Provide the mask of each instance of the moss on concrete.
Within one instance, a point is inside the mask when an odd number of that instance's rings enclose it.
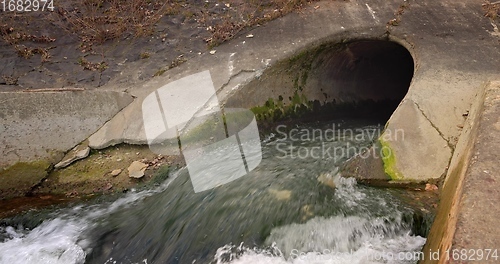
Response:
[[[264,105],[251,108],[251,110],[255,115],[257,120],[267,122],[273,122],[289,118],[296,118],[301,117],[306,114],[312,111],[313,102],[308,100],[304,94],[295,91],[293,95],[289,98],[291,103],[285,104],[281,99],[276,100],[272,98],[269,98]]]
[[[47,176],[49,168],[51,164],[48,161],[40,160],[39,161],[27,162],[19,162],[9,167],[0,170],[0,199],[4,199],[19,196],[23,196],[27,194]]]
[[[391,179],[392,180],[401,180],[404,178],[402,174],[397,170],[396,165],[396,159],[395,154],[393,150],[390,146],[389,142],[388,142],[381,139],[379,141],[381,145],[381,149],[382,159],[384,166],[384,171]]]
[[[147,146],[119,145],[98,151],[93,150],[87,158],[78,161],[65,168],[52,171],[44,182],[33,191],[34,194],[64,194],[70,196],[78,196],[99,193],[107,193],[124,191],[130,188],[140,186],[157,178],[157,170],[161,172],[162,177],[166,177],[164,174],[170,170],[169,166],[175,166],[180,162],[173,157],[163,157],[151,152]],[[133,161],[142,161],[149,164],[144,177],[140,179],[133,179],[129,177],[127,169]],[[118,175],[114,176],[110,172],[120,169],[122,171]]]

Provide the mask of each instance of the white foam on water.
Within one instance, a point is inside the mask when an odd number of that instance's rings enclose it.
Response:
[[[264,248],[249,248],[242,245],[237,246],[226,245],[218,249],[214,259],[214,263],[248,264],[262,264],[266,263],[279,264],[368,264],[375,263],[398,264],[417,263],[421,255],[421,250],[427,239],[419,236],[412,236],[408,226],[403,223],[403,213],[395,209],[383,216],[348,216],[340,215],[327,218],[323,217],[315,217],[302,224],[292,224],[279,227],[272,230],[265,243],[272,246]],[[364,200],[369,198],[359,188],[355,179],[341,177],[337,169],[333,169],[331,173],[336,187],[335,194],[348,207],[355,207],[364,206]],[[376,198],[377,202],[382,208],[387,206],[385,200]]]
[[[410,231],[398,228],[398,224],[390,223],[385,219],[375,218],[371,220],[356,216],[348,217],[340,217],[336,216],[330,218],[316,217],[303,224],[293,224],[273,229],[265,244],[273,243],[267,249],[247,248],[241,245],[237,248],[229,245],[219,248],[214,259],[216,263],[247,264],[260,264],[264,263],[283,264],[343,264],[347,263],[354,264],[385,263],[396,264],[417,263],[421,253],[421,249],[427,239],[419,236],[411,236]]]
[[[58,264],[83,263],[86,255],[82,247],[77,241],[80,233],[86,228],[86,225],[78,221],[72,220],[65,220],[58,218],[43,223],[39,226],[31,231],[26,233],[20,228],[16,230],[12,227],[7,227],[5,231],[11,239],[0,244],[0,263],[12,264],[23,263]]]
[[[142,191],[138,192],[132,191],[123,197],[106,206],[76,206],[67,211],[63,211],[59,217],[47,220],[32,230],[26,230],[21,226],[16,228],[11,226],[4,228],[0,226],[0,235],[8,238],[0,243],[0,264],[80,264],[85,262],[85,258],[91,249],[88,247],[89,243],[84,236],[85,231],[90,230],[99,218],[101,219],[120,208],[130,206],[144,198],[165,190],[171,182],[175,179],[179,172],[171,176],[170,179],[160,186],[151,190]]]

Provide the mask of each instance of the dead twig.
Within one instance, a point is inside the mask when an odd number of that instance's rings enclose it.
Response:
[[[43,88],[41,89],[29,89],[21,91],[23,92],[32,92],[30,93],[36,92],[57,92],[74,91],[85,91],[85,88]]]

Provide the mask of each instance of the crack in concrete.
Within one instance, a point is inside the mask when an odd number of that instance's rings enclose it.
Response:
[[[228,79],[228,81],[223,84],[222,84],[220,88],[216,90],[216,93],[218,93],[222,91],[226,88],[228,87],[232,80],[233,80],[238,77],[242,74],[247,73],[255,73],[258,71],[256,70],[241,69],[235,74],[231,75]]]
[[[378,23],[379,21],[375,14],[376,13],[368,4],[367,2],[366,4],[365,4],[369,12],[374,20]]]
[[[454,152],[455,146],[451,143],[449,139],[446,139],[446,138],[442,132],[439,129],[430,119],[424,112],[422,108],[419,105],[419,104],[412,100],[412,102],[416,105],[418,110],[420,111],[422,115],[430,124],[445,141],[452,152]]]

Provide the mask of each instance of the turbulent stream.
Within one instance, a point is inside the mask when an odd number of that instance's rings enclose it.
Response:
[[[262,162],[254,171],[228,184],[200,193],[194,193],[187,170],[183,168],[172,173],[165,182],[148,190],[135,190],[111,197],[103,197],[55,209],[28,212],[0,222],[0,263],[10,264],[23,263],[203,263],[417,263],[416,255],[425,243],[421,229],[415,222],[415,210],[388,190],[357,184],[355,180],[338,177],[338,167],[356,152],[370,145],[383,127],[363,122],[318,123],[277,129],[262,139]],[[349,131],[349,133],[331,133],[327,136],[326,131]]]

